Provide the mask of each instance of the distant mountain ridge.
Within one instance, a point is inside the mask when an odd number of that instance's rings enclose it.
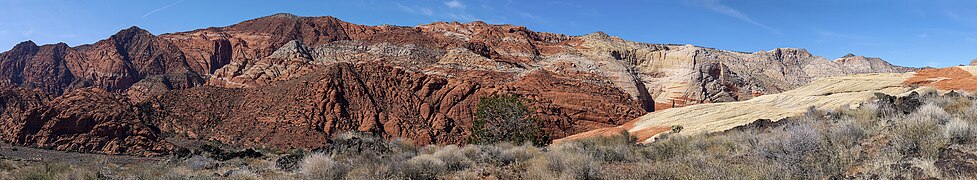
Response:
[[[227,26],[156,35],[134,26],[93,44],[69,47],[63,43],[39,46],[29,40],[0,55],[0,85],[10,97],[33,97],[30,105],[0,104],[0,109],[7,113],[0,115],[0,127],[7,142],[66,150],[109,153],[144,154],[164,153],[173,147],[160,134],[180,134],[191,139],[207,139],[240,146],[269,146],[281,148],[310,148],[322,146],[326,138],[338,132],[351,130],[373,132],[388,138],[403,137],[422,143],[462,143],[469,133],[473,109],[480,97],[501,94],[515,94],[526,98],[542,119],[547,133],[558,138],[598,128],[618,126],[651,111],[703,103],[741,101],[761,95],[787,91],[821,78],[850,74],[906,72],[916,69],[892,65],[880,59],[853,55],[831,60],[812,55],[804,49],[780,48],[751,54],[685,45],[648,44],[628,41],[602,33],[575,36],[531,31],[522,26],[473,23],[440,22],[412,27],[356,25],[331,17],[301,17],[288,14],[277,14]],[[75,113],[79,110],[95,111],[99,109],[132,109],[139,113],[113,112],[132,125],[147,128],[135,139],[93,136],[91,131],[64,129],[57,124],[74,121],[108,123],[117,122],[101,115],[48,116],[43,112]],[[80,103],[93,98],[115,101],[102,107]],[[123,143],[115,146],[141,147],[137,149],[108,148],[108,142]],[[92,141],[68,141],[77,136],[91,137]],[[41,134],[35,128],[59,132]]]

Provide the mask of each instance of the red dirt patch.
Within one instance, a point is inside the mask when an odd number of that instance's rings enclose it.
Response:
[[[918,70],[914,76],[904,81],[903,84],[907,85],[924,86],[933,87],[942,90],[956,90],[973,91],[977,90],[977,77],[962,69],[955,67],[949,67],[951,68],[930,69]]]
[[[602,128],[596,129],[559,139],[554,140],[553,143],[561,143],[565,141],[575,140],[596,137],[605,136],[603,137],[618,135],[635,127],[635,120],[634,120],[620,126],[614,127]],[[659,126],[655,127],[651,127],[640,130],[636,132],[631,132],[630,136],[634,136],[640,143],[644,141],[659,134],[669,132],[671,131],[671,127],[664,127]]]

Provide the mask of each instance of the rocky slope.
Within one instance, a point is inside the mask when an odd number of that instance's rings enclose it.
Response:
[[[95,152],[114,154],[158,155],[170,152],[174,147],[159,136],[159,130],[143,122],[144,116],[139,108],[133,105],[124,97],[113,95],[101,89],[89,88],[79,89],[52,99],[43,92],[14,87],[0,89],[0,107],[5,113],[0,116],[0,126],[3,141],[29,146],[68,151]]]
[[[110,127],[115,120],[151,130],[124,129],[145,138],[101,137],[83,127],[40,126],[42,131],[20,131],[28,125],[16,119],[39,119],[43,121],[60,121],[56,115],[36,116],[6,112],[23,112],[21,106],[6,107],[2,127],[6,141],[69,150],[115,153],[125,151],[98,145],[106,141],[141,144],[140,150],[164,150],[171,147],[157,138],[162,133],[239,145],[285,148],[322,146],[325,138],[337,132],[352,130],[374,132],[388,138],[403,137],[422,143],[461,143],[471,125],[473,107],[481,97],[497,94],[516,94],[527,98],[544,123],[546,132],[557,138],[597,128],[618,126],[647,112],[702,103],[740,101],[793,89],[818,78],[872,72],[906,72],[914,69],[891,65],[877,58],[848,56],[835,60],[814,56],[802,49],[783,48],[751,53],[736,52],[686,45],[649,44],[628,41],[602,33],[574,36],[531,31],[522,26],[440,22],[412,27],[356,25],[330,17],[299,17],[288,14],[277,14],[228,26],[157,35],[133,26],[95,44],[70,47],[64,44],[38,46],[31,42],[25,42],[0,55],[0,85],[12,91],[28,91],[50,99],[41,98],[34,104],[45,104],[43,109],[65,109],[54,114],[77,117],[93,112],[110,111],[109,118],[94,118]],[[44,139],[54,135],[42,132],[86,134],[91,140],[65,141],[30,141],[13,138],[19,133]],[[67,98],[114,102],[104,106],[86,105],[84,100],[63,101]],[[90,92],[82,96],[74,91]],[[120,107],[138,112],[114,109]]]
[[[556,141],[607,135],[615,135],[623,131],[636,135],[642,143],[654,141],[657,135],[672,132],[672,127],[681,126],[682,130],[676,133],[688,135],[719,132],[754,123],[763,120],[774,122],[790,117],[795,117],[807,112],[808,108],[815,108],[823,110],[831,110],[856,106],[883,94],[891,96],[904,96],[917,92],[934,90],[941,93],[952,91],[973,92],[977,90],[977,66],[960,66],[937,69],[927,69],[909,73],[875,73],[833,77],[820,79],[802,87],[782,93],[765,95],[747,101],[706,104],[671,109],[650,113],[618,127],[602,128],[570,136]]]

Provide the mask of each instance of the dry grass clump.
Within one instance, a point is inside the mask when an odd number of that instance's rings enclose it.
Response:
[[[952,143],[957,144],[964,144],[971,143],[977,135],[973,126],[970,122],[955,118],[948,122],[945,126],[944,136]]]
[[[937,120],[925,114],[919,116],[915,116],[896,122],[895,126],[890,130],[893,137],[893,141],[897,149],[904,154],[909,155],[915,155],[930,158],[935,157],[940,148],[944,147],[948,141],[943,135],[943,129]]]
[[[12,179],[43,180],[77,179],[83,180],[88,179],[98,179],[98,175],[93,171],[89,169],[77,168],[67,164],[55,163],[41,163],[41,164],[12,169],[1,179]]]
[[[305,177],[312,179],[338,179],[344,176],[346,172],[346,168],[345,165],[337,162],[327,155],[322,153],[313,153],[306,157],[302,160],[299,166],[299,173]]]

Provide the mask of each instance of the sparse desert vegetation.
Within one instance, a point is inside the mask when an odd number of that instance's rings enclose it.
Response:
[[[774,122],[763,121],[725,132],[690,136],[666,135],[649,144],[636,144],[634,138],[624,133],[618,136],[578,140],[538,147],[531,143],[517,144],[506,142],[487,144],[417,146],[404,139],[385,140],[367,133],[344,133],[333,138],[329,146],[310,151],[296,150],[277,152],[262,152],[260,156],[231,151],[217,154],[239,154],[234,156],[218,156],[210,151],[203,151],[154,163],[120,165],[100,163],[80,164],[65,164],[4,160],[0,161],[0,174],[7,179],[729,179],[893,179],[900,178],[917,179],[928,178],[957,179],[977,176],[977,148],[974,125],[977,121],[977,99],[969,95],[925,93],[899,97],[879,95],[878,100],[855,107],[829,111],[811,110],[803,116]]]

